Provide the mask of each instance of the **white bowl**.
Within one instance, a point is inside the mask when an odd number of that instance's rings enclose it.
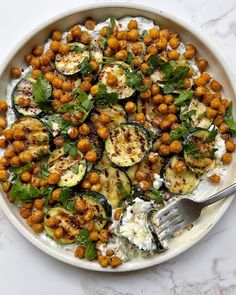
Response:
[[[88,17],[93,17],[98,22],[102,21],[111,16],[118,18],[129,15],[132,16],[142,16],[152,19],[162,27],[168,28],[179,33],[184,42],[192,43],[196,46],[199,56],[207,59],[210,65],[209,70],[217,80],[221,82],[224,88],[224,93],[225,97],[230,98],[236,102],[234,84],[232,80],[230,72],[224,60],[219,52],[210,44],[208,39],[187,24],[166,13],[155,9],[137,5],[121,4],[102,4],[70,10],[55,17],[45,22],[35,30],[23,39],[9,55],[4,64],[1,65],[0,74],[0,97],[7,97],[7,86],[10,81],[10,69],[12,65],[16,65],[25,67],[24,56],[29,52],[35,44],[39,44],[45,42],[50,34],[55,28],[63,31],[67,30],[73,25],[83,22]],[[211,206],[204,211],[201,217],[190,231],[186,231],[178,237],[173,239],[170,244],[170,249],[165,252],[146,259],[130,261],[115,269],[105,268],[101,268],[98,263],[77,259],[69,250],[59,246],[49,239],[42,236],[36,235],[20,216],[17,207],[7,201],[6,194],[2,192],[0,199],[0,204],[5,214],[16,228],[26,238],[34,245],[49,255],[64,262],[81,268],[99,271],[114,272],[121,272],[141,269],[159,264],[172,258],[178,255],[191,247],[203,238],[217,222],[222,216],[230,205],[232,198],[222,201],[217,204]],[[233,171],[233,165],[227,166],[227,174],[221,186],[216,188],[209,184],[201,190],[203,198],[233,183],[236,178],[236,169]]]

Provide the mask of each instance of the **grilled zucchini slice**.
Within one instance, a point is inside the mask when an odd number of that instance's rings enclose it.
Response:
[[[127,85],[126,72],[127,70],[131,72],[133,72],[132,71],[131,67],[127,64],[123,62],[113,62],[115,63],[106,64],[102,69],[99,75],[99,82],[106,85],[106,88],[108,93],[117,93],[119,99],[123,99],[131,97],[134,94],[135,90]],[[117,79],[117,83],[115,86],[111,86],[107,85],[107,77],[109,73],[116,75]]]
[[[101,193],[107,198],[113,209],[117,208],[119,205],[120,200],[122,199],[122,195],[121,192],[118,187],[118,184],[121,183],[127,192],[130,193],[131,191],[131,186],[130,181],[126,174],[118,169],[111,167],[110,167],[106,169],[100,174]]]
[[[83,156],[80,152],[74,157],[71,156],[62,149],[58,149],[54,150],[49,159],[48,164],[49,169],[48,169],[50,173],[59,173],[61,176],[60,180],[58,184],[60,186],[72,187],[78,184],[83,178],[86,172],[87,166],[86,162],[83,158]]]
[[[89,191],[83,191],[85,192],[80,192],[76,194],[75,195],[75,200],[81,199],[85,201],[88,209],[92,209],[94,213],[94,219],[95,229],[98,231],[102,230],[107,223],[112,213],[111,205],[110,205],[105,196],[100,193]]]
[[[127,118],[126,113],[121,105],[115,104],[117,105],[111,105],[108,107],[101,108],[97,107],[95,109],[91,114],[91,116],[90,120],[94,126],[95,128],[101,126],[99,116],[102,114],[108,115],[110,119],[110,122],[105,126],[108,127],[110,129],[112,129],[127,121]]]
[[[215,150],[214,148],[215,144],[215,140],[209,141],[211,142],[205,142],[208,137],[210,132],[209,131],[204,129],[200,129],[192,134],[191,135],[188,139],[184,149],[184,159],[189,168],[196,173],[200,174],[204,174],[205,173],[211,169],[215,162],[214,155]],[[195,147],[196,147],[196,153],[194,154],[193,152],[189,151],[188,146],[190,146],[191,145]]]
[[[55,207],[50,209],[49,209],[44,218],[44,228],[47,235],[58,243],[61,244],[70,244],[74,243],[80,231],[80,224],[79,215],[73,214],[65,209],[61,207]],[[46,226],[47,222],[46,222],[50,217],[54,217],[58,220],[58,224],[57,227],[60,227],[59,226],[63,228],[63,236],[59,239],[55,237],[54,232],[55,228],[50,227]]]
[[[59,72],[64,75],[73,75],[80,72],[79,66],[84,60],[86,58],[90,59],[90,53],[86,46],[81,43],[75,42],[69,44],[70,50],[68,54],[62,55],[58,53],[55,58],[55,66],[58,72]]]
[[[199,180],[196,174],[189,169],[183,172],[177,173],[174,168],[174,167],[180,160],[183,161],[180,157],[176,156],[175,156],[170,159],[170,160],[165,169],[164,176],[164,183],[166,187],[171,193],[180,194],[186,194],[191,192],[197,185],[198,184]]]
[[[130,167],[127,171],[127,174],[130,179],[132,183],[132,184],[136,184],[137,182],[135,179],[135,175],[138,170],[140,170],[146,174],[148,178],[147,180],[149,181],[153,181],[154,177],[154,174],[160,174],[161,168],[163,167],[164,163],[164,159],[158,155],[157,160],[155,163],[151,163],[146,156],[140,163]]]
[[[34,79],[29,75],[27,75],[27,76],[19,81],[16,86],[12,94],[12,101],[13,109],[16,115],[19,116],[19,115],[35,117],[39,115],[42,111],[39,106],[34,100],[33,93],[33,84],[37,81]],[[19,99],[20,99],[23,98],[28,102],[28,105],[24,107],[19,105]]]
[[[48,153],[50,149],[49,140],[49,136],[47,128],[41,121],[35,118],[31,117],[22,117],[13,123],[12,128],[13,131],[18,130],[22,130],[23,129],[27,137],[23,140],[25,145],[25,150],[30,151],[32,154],[34,158],[36,158],[43,155]]]
[[[101,171],[102,171],[107,168],[109,168],[112,164],[112,163],[108,157],[106,151],[104,150],[101,158],[96,165],[95,168]]]
[[[112,162],[118,166],[124,167],[128,167],[133,165],[141,161],[145,155],[149,147],[149,143],[148,134],[146,130],[141,126],[137,124],[131,123],[126,123],[119,126],[110,131],[110,135],[105,143],[105,148],[108,156]]]

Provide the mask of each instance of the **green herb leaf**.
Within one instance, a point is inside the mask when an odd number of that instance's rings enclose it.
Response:
[[[186,121],[193,118],[191,117],[193,116],[196,114],[196,110],[191,110],[186,112],[185,109],[184,111],[180,113],[180,120],[182,121]]]
[[[97,105],[101,107],[105,107],[111,104],[117,104],[118,100],[118,94],[114,92],[115,93],[108,93],[106,87],[107,86],[103,84],[99,84],[99,87],[97,95],[94,97],[96,104]]]
[[[48,177],[50,173],[48,170],[48,167],[47,162],[41,162],[40,165],[40,178],[44,179]]]
[[[147,90],[150,87],[147,85],[142,85],[142,81],[143,77],[141,73],[142,72],[132,72],[128,69],[125,69],[126,79],[127,86],[128,86],[140,92]]]
[[[90,111],[92,106],[93,106],[94,101],[93,99],[89,99],[87,94],[82,89],[78,88],[77,89],[73,91],[72,95],[76,98],[79,103],[84,110],[86,112]]]
[[[18,176],[24,172],[28,171],[32,169],[32,165],[31,163],[27,163],[26,165],[16,168],[12,168],[12,171],[15,176]]]
[[[184,84],[184,80],[188,74],[189,68],[188,66],[178,66],[171,72],[169,74],[167,80],[163,83],[165,83],[164,89],[164,93],[168,94],[169,93],[173,92],[174,90],[182,88]],[[168,70],[169,72],[169,69]]]
[[[82,62],[83,63],[80,63],[79,67],[78,65],[81,75],[84,77],[88,76],[93,70],[93,69],[90,63],[89,62],[89,58],[86,57]]]
[[[131,66],[133,66],[133,60],[132,55],[129,51],[127,55],[127,62],[126,60],[127,64],[129,64]]]
[[[170,132],[170,138],[169,140],[170,142],[181,139],[183,138],[183,139],[187,138],[188,134],[189,134],[189,130],[185,127],[183,126],[181,126],[176,128]]]
[[[231,132],[234,136],[236,133],[236,123],[233,118],[232,109],[232,102],[230,102],[230,104],[225,114],[224,119],[225,123],[228,125],[230,133]]]
[[[80,53],[84,51],[89,49],[89,46],[82,46],[84,47],[76,45],[72,45],[71,47],[70,45],[70,51],[77,52],[75,53]]]
[[[80,165],[77,164],[75,165],[72,167],[71,166],[71,171],[75,174],[77,174],[75,175],[79,174],[80,170]]]
[[[50,199],[51,199],[51,195],[54,189],[54,187],[46,187],[41,190],[41,194],[44,198],[44,205],[45,205],[47,206]]]
[[[63,149],[67,154],[68,152],[70,156],[74,157],[78,154],[78,150],[75,142],[71,141],[64,141],[63,145]]]
[[[91,241],[90,241],[86,244],[85,251],[85,256],[87,260],[91,261],[95,259],[96,255],[96,251],[95,242]]]
[[[206,143],[208,143],[214,140],[218,133],[216,126],[213,126],[212,131],[211,129],[208,135],[205,140]]]
[[[164,200],[163,196],[161,192],[154,188],[150,191],[154,194],[155,198],[155,202],[159,204],[164,205]]]
[[[77,236],[77,240],[78,244],[83,245],[87,243],[89,239],[89,232],[87,228],[83,228],[80,232],[78,238]]]
[[[118,188],[121,194],[123,199],[128,198],[126,197],[130,195],[130,194],[124,187],[123,183],[122,182],[118,182],[117,184],[117,188]]]
[[[175,106],[179,106],[183,105],[186,101],[191,100],[193,97],[193,91],[189,90],[183,90],[185,91],[181,91],[178,98],[176,100],[175,98],[174,104]]]
[[[192,153],[191,154],[197,151],[198,149],[197,145],[191,142],[190,142],[186,144],[184,148],[184,151],[188,153]]]
[[[48,81],[45,79],[43,75],[39,75],[37,78],[35,83],[33,83],[33,93],[34,99],[36,103],[40,104],[48,102],[48,98],[50,97],[52,92],[52,88]]]
[[[41,194],[40,190],[37,188],[32,186],[28,186],[23,183],[18,179],[17,179],[13,185],[10,191],[11,195],[12,196],[15,203],[15,204],[19,205],[17,204],[32,202],[32,200],[33,200],[39,197]]]
[[[74,204],[74,200],[71,198],[72,194],[71,189],[67,187],[63,187],[62,189],[61,187],[61,192],[59,198],[59,200],[64,208],[68,210],[68,211],[75,212]]]

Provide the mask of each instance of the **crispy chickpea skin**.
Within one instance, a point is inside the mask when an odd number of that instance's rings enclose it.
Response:
[[[75,251],[75,257],[77,257],[81,259],[83,259],[85,256],[85,247],[81,245],[77,247]]]
[[[180,153],[182,150],[182,145],[180,141],[177,140],[173,141],[170,145],[170,152],[173,153]]]
[[[58,183],[60,179],[60,175],[56,173],[51,173],[48,177],[48,182],[50,185],[54,185]]]
[[[137,108],[135,103],[131,101],[128,101],[125,105],[124,107],[126,112],[129,114],[135,113]]]
[[[217,184],[220,182],[221,178],[219,175],[215,174],[209,177],[209,179],[210,182]]]
[[[112,268],[113,266],[113,268],[117,267],[122,264],[122,260],[117,256],[114,256],[110,257],[109,263]]]
[[[21,72],[20,68],[16,67],[12,67],[11,70],[11,75],[13,79],[17,79],[21,76]]]
[[[90,143],[89,139],[85,138],[81,138],[83,139],[80,139],[77,145],[77,148],[82,152],[86,152],[90,150],[91,148],[91,141]]]
[[[223,164],[230,164],[232,160],[232,154],[227,152],[228,153],[226,153],[223,155],[221,161],[222,159]]]
[[[2,100],[0,100],[0,112],[6,112],[8,110],[8,106],[6,101]]]
[[[88,151],[85,156],[85,160],[89,161],[87,162],[92,162],[93,163],[97,160],[97,156],[95,151]]]

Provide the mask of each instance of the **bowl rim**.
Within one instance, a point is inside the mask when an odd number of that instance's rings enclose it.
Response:
[[[83,269],[95,271],[113,273],[126,272],[144,269],[167,261],[184,252],[192,247],[200,241],[217,223],[222,217],[227,210],[233,200],[233,196],[223,201],[221,206],[218,210],[217,214],[208,227],[196,238],[176,251],[173,251],[168,255],[164,257],[160,257],[158,261],[152,260],[143,260],[137,265],[126,267],[125,264],[120,267],[114,269],[106,268],[102,268],[97,264],[91,263],[78,265],[72,257],[55,251],[54,248],[37,239],[15,216],[7,204],[6,197],[5,199],[1,193],[0,201],[0,205],[5,215],[19,232],[32,244],[45,253],[60,261]],[[202,41],[207,48],[213,55],[217,55],[222,61],[221,66],[227,74],[227,77],[235,95],[236,91],[236,85],[230,68],[225,58],[217,47],[210,42],[205,35],[193,26],[169,13],[149,6],[130,3],[115,2],[109,3],[103,2],[90,5],[83,5],[79,7],[72,8],[46,19],[40,24],[24,36],[22,37],[21,41],[16,44],[5,57],[3,62],[0,65],[0,77],[6,69],[10,60],[15,56],[19,48],[23,46],[29,39],[49,25],[63,18],[75,13],[82,12],[87,10],[111,7],[130,8],[136,9],[159,15],[176,23],[181,26],[185,27],[191,34]]]

